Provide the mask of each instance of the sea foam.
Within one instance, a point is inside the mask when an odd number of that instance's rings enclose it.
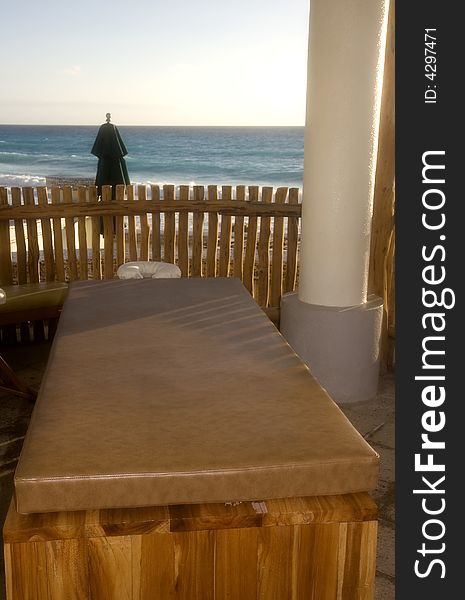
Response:
[[[38,176],[32,175],[27,175],[5,174],[0,173],[0,186],[5,187],[24,187],[45,186],[45,177]]]

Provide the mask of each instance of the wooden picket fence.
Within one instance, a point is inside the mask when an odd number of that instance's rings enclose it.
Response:
[[[178,186],[171,185],[157,186],[116,186],[113,200],[111,186],[103,186],[101,202],[97,198],[97,189],[93,186],[38,188],[0,188],[0,284],[115,278],[117,267],[127,261],[142,260],[164,261],[178,264],[184,277],[239,277],[260,306],[276,318],[282,293],[294,290],[296,285],[301,208],[298,188],[246,186]],[[103,236],[99,235],[103,223]]]

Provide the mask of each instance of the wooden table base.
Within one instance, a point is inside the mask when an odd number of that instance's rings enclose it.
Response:
[[[4,541],[7,600],[165,600],[172,599],[195,600],[373,600],[374,592],[377,528],[377,507],[367,493],[336,496],[297,498],[235,504],[211,504],[27,515],[18,515],[12,502],[4,527]]]

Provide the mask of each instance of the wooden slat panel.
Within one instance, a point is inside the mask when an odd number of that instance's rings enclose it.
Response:
[[[92,229],[92,275],[93,279],[100,280],[101,278],[101,267],[100,244],[100,217],[91,217]],[[97,202],[97,188],[91,185],[88,189],[88,201],[95,205]]]
[[[260,230],[258,244],[258,280],[257,289],[255,293],[256,300],[260,306],[265,307],[268,305],[270,270],[270,227],[271,221],[270,217],[261,216],[260,221]],[[262,202],[266,204],[270,204],[273,196],[273,187],[262,187]]]
[[[345,530],[345,536],[340,535],[339,556],[340,570],[343,574],[343,580],[340,586],[340,596],[342,600],[350,600],[354,598],[362,600],[371,600],[374,596],[374,588],[376,560],[377,522],[373,522],[340,524],[341,530]]]
[[[6,528],[5,532],[4,541],[17,543],[33,541],[45,541],[76,538],[85,536],[85,522],[87,514],[85,511],[79,511],[55,513],[42,513],[20,514],[16,512],[13,499],[10,504],[10,508],[5,521]]]
[[[116,262],[117,266],[122,265],[125,261],[125,240],[124,215],[117,215],[115,219],[116,233],[115,231],[116,247]],[[124,201],[125,197],[125,185],[120,184],[116,186],[116,201]],[[148,237],[147,239],[147,249],[148,247]]]
[[[50,598],[46,566],[47,562],[47,550],[45,544],[39,543],[33,544],[15,544],[7,547],[5,553],[5,563],[6,585],[8,594],[8,598],[30,600],[34,598],[43,598],[47,600]],[[22,578],[18,575],[24,568],[29,574],[28,578]],[[41,569],[36,568],[38,564],[43,565]]]
[[[265,599],[272,598],[292,598],[292,559],[293,537],[293,528],[289,527],[277,527],[275,528],[263,528],[259,530],[258,537],[258,593],[257,597]]]
[[[140,261],[147,261],[149,258],[149,243],[150,231],[148,223],[148,218],[146,213],[140,215],[141,240],[140,247]],[[147,201],[147,189],[145,185],[138,185],[138,200]]]
[[[106,509],[87,511],[77,511],[54,513],[40,513],[20,514],[15,511],[14,501],[12,501],[5,523],[4,541],[9,542],[45,541],[56,539],[69,539],[83,537],[112,537],[126,535],[134,535],[149,534],[157,532],[163,533],[170,531],[169,512],[168,507],[152,507],[117,509]]]
[[[215,582],[216,600],[257,600],[257,567],[258,545],[258,529],[254,528],[238,529],[220,530],[216,534],[217,543],[216,547]]]
[[[55,600],[83,600],[88,592],[87,577],[87,545],[84,540],[74,539],[69,540],[50,542],[46,542],[47,562],[47,573],[52,592],[49,596]],[[52,572],[54,577],[49,577]]]
[[[87,552],[85,540],[58,540],[54,541],[11,545],[5,553],[6,562],[5,567],[7,583],[8,597],[12,600],[76,600],[81,600],[88,597],[87,574]]]
[[[270,288],[270,296],[269,305],[272,307],[279,307],[282,293],[283,265],[284,230],[284,219],[281,217],[274,217],[273,230],[272,255],[271,281]],[[275,203],[280,204],[284,204],[286,200],[288,189],[284,187],[276,189],[275,199]]]
[[[128,232],[129,254],[129,261],[138,261],[137,250],[136,225],[134,215],[129,214],[127,218],[128,220]],[[135,201],[134,189],[134,185],[127,185],[127,197],[129,203]],[[152,199],[153,197],[153,189],[152,191]]]
[[[12,555],[11,550],[11,545],[7,543],[4,543],[4,562],[6,597],[11,599],[18,595],[17,588],[20,588],[23,584],[22,580],[16,581],[16,579],[22,579],[17,576],[15,566]]]
[[[206,277],[216,277],[217,267],[218,230],[218,212],[208,212],[208,232],[207,249],[206,272]],[[218,201],[218,187],[215,185],[208,185],[208,202],[214,204]]]
[[[295,498],[266,500],[266,510],[263,516],[263,526],[299,525],[303,524],[327,522],[364,521],[377,519],[377,506],[369,495],[364,493],[348,494],[330,496],[318,496]]]
[[[56,276],[58,281],[63,282],[65,281],[64,259],[63,254],[63,240],[61,222],[61,218],[53,218],[53,233],[55,253]],[[61,192],[60,188],[54,187],[51,192],[52,204],[58,205],[61,201]]]
[[[208,600],[216,598],[215,593],[215,532],[201,531],[195,532],[172,534],[158,534],[151,536],[144,536],[141,548],[141,575],[140,598],[146,600],[158,598],[162,599],[191,600],[195,599]]]
[[[164,253],[163,258],[164,262],[171,263],[175,262],[175,221],[175,213],[164,213]],[[163,199],[169,202],[173,202],[175,198],[175,190],[174,185],[163,185]]]
[[[243,282],[245,286],[252,295],[254,295],[254,270],[257,235],[257,216],[249,216],[248,220],[246,237],[247,237],[245,257],[243,268]],[[249,201],[258,202],[259,186],[249,186]]]
[[[74,217],[67,217],[65,220],[65,225],[67,248],[67,260],[69,271],[69,277],[70,281],[74,281],[78,279],[78,277],[76,247],[74,221]],[[71,203],[73,202],[71,186],[65,186],[63,189],[63,203]]]
[[[194,213],[193,218],[193,230],[192,253],[192,277],[201,277],[203,269],[202,261],[203,253],[203,235],[204,213]],[[194,186],[194,202],[204,202],[204,186]]]
[[[288,217],[287,248],[287,266],[285,286],[285,292],[290,292],[295,289],[297,268],[298,231],[298,225],[299,219],[295,217]],[[289,204],[298,204],[298,198],[299,192],[298,188],[289,188]]]
[[[110,215],[103,216],[104,232],[104,266],[103,273],[104,279],[112,279],[114,276],[114,268],[113,263],[114,249],[113,226],[113,217]],[[102,201],[104,202],[111,203],[112,199],[112,186],[106,185],[102,187]]]
[[[128,508],[122,509],[104,509],[85,512],[85,533],[86,537],[110,537],[126,535],[142,535],[156,533],[165,533],[169,531],[169,512],[168,507],[158,506],[150,507]]]
[[[10,225],[8,220],[0,220],[0,285],[8,285],[12,283],[12,273],[11,250]],[[0,206],[8,205],[8,195],[6,187],[0,187]]]
[[[214,600],[215,548],[215,533],[211,531],[195,531],[193,532],[172,534],[174,539],[175,567],[175,587],[177,594],[176,598],[180,600],[192,600],[196,598],[204,600]]]
[[[231,246],[232,221],[230,215],[222,215],[221,220],[220,254],[219,269],[219,277],[228,277],[229,273]],[[222,200],[232,200],[232,186],[222,186]]]
[[[15,219],[15,231],[17,255],[17,271],[18,283],[27,283],[27,263],[26,246],[23,219]],[[21,206],[21,189],[16,187],[11,187],[12,203],[13,206]]]
[[[140,578],[140,568],[137,564],[137,559],[141,557],[137,547],[141,543],[140,536],[121,536],[117,537],[100,537],[88,539],[90,597],[100,600],[131,600],[139,595],[133,595],[133,580]]]
[[[177,532],[186,531],[209,530],[217,529],[257,527],[262,525],[263,521],[263,512],[255,507],[255,503],[247,502],[243,502],[235,505],[229,505],[222,503],[215,503],[188,505],[169,506],[170,524],[170,529]]]
[[[55,281],[55,263],[53,251],[53,242],[51,224],[50,219],[44,218],[41,221],[41,225],[43,245],[45,276],[46,281],[51,282]],[[48,206],[48,191],[46,187],[39,187],[37,189],[39,205]]]
[[[178,251],[178,265],[181,270],[182,277],[189,277],[189,242],[188,219],[188,211],[183,211],[179,213]],[[183,184],[180,188],[180,202],[186,202],[189,200],[189,186]]]
[[[170,600],[178,597],[176,593],[175,550],[173,536],[168,533],[142,537],[141,552],[141,564],[140,599],[143,600],[153,598]]]
[[[88,247],[86,228],[86,217],[81,215],[78,219],[78,229],[79,251],[79,280],[88,280],[88,262],[87,245]],[[87,188],[84,186],[78,186],[78,201],[80,205],[87,205]]]
[[[235,216],[234,223],[234,263],[233,271],[234,277],[243,278],[243,261],[244,239],[244,216]],[[236,187],[236,201],[245,201],[245,186],[241,185]]]
[[[161,249],[160,226],[160,212],[157,210],[156,212],[152,212],[152,261],[161,261]],[[151,199],[154,203],[156,202],[160,202],[160,191],[159,186],[155,185],[151,185]]]
[[[333,600],[341,598],[337,593],[339,572],[339,552],[341,523],[316,523],[311,525],[295,526],[294,531],[293,556],[293,585],[294,597],[300,600]],[[354,596],[351,600],[358,597]]]

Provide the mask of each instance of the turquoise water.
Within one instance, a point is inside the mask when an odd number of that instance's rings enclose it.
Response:
[[[128,150],[126,159],[131,183],[162,184],[249,184],[302,187],[304,127],[142,127],[118,126],[119,131]],[[46,176],[67,177],[96,177],[97,158],[89,154],[99,126],[30,126],[0,125],[0,185],[9,186],[44,185]]]

